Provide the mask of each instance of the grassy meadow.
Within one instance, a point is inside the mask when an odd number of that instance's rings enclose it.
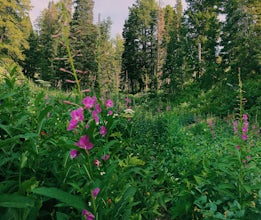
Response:
[[[68,93],[39,87],[18,75],[16,69],[12,68],[8,71],[1,71],[0,99],[0,219],[11,220],[55,219],[60,220],[86,219],[107,220],[111,219],[134,220],[171,220],[228,219],[257,220],[261,218],[261,146],[259,118],[243,109],[243,97],[239,92],[238,109],[225,116],[203,114],[185,101],[177,105],[175,97],[169,99],[160,95],[153,97],[147,94],[137,96],[120,94],[116,96],[100,97],[87,91],[80,94],[74,91]]]

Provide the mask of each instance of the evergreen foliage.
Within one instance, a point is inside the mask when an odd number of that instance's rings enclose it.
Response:
[[[99,90],[99,84],[97,72],[98,71],[97,56],[97,38],[98,34],[96,26],[93,23],[93,8],[94,4],[93,0],[76,0],[74,3],[75,6],[72,20],[70,25],[72,38],[71,42],[72,54],[74,54],[74,61],[77,68],[79,74],[79,78],[80,82],[83,87],[89,87],[94,89]]]
[[[201,100],[204,111],[219,112],[220,106],[223,115],[233,111],[233,103],[221,103],[225,100],[219,96],[225,91],[232,95],[236,89],[238,73],[240,73],[243,81],[256,86],[253,88],[245,88],[247,98],[258,100],[259,95],[256,82],[260,81],[261,53],[260,39],[261,33],[260,4],[258,0],[226,0],[222,1],[212,0],[187,0],[187,7],[183,9],[182,0],[177,0],[175,6],[163,5],[163,1],[149,0],[137,0],[129,9],[129,14],[124,26],[122,37],[118,36],[114,39],[110,37],[111,22],[110,17],[99,21],[94,25],[93,16],[94,0],[61,0],[56,3],[51,1],[38,19],[37,29],[33,30],[28,15],[30,8],[29,1],[24,0],[17,3],[5,0],[1,2],[0,11],[0,56],[2,60],[7,58],[16,62],[23,68],[24,75],[46,85],[65,90],[73,90],[75,83],[70,62],[74,62],[75,68],[82,89],[90,89],[104,96],[114,94],[118,97],[120,92],[127,93],[144,93],[165,94],[179,96],[179,100],[183,100],[194,87],[193,97]],[[71,61],[68,57],[68,49],[65,45],[64,38],[70,47],[71,53]],[[252,108],[257,102],[249,100],[247,108]],[[66,7],[66,18],[62,16]],[[212,107],[207,103],[215,103]],[[65,27],[67,34],[63,33]]]
[[[31,24],[29,17],[30,4],[27,0],[15,1],[1,0],[0,9],[0,58],[8,58],[13,60],[17,62],[24,59],[25,57],[22,52],[25,48],[26,50],[29,46],[27,40],[29,36],[32,29]]]
[[[125,90],[134,93],[143,91],[147,91],[150,89],[155,89],[156,76],[157,64],[157,23],[158,7],[155,0],[144,0],[138,1],[130,8],[130,12],[128,20],[125,23],[123,33],[123,38],[125,39],[124,46],[122,70],[122,74]]]

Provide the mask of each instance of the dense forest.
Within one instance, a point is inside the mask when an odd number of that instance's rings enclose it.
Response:
[[[30,8],[29,1],[12,2],[3,0],[1,4],[0,31],[1,44],[0,53],[2,63],[14,61],[22,68],[24,75],[40,84],[65,90],[71,90],[74,86],[71,68],[65,41],[69,43],[74,65],[78,75],[81,86],[102,94],[113,93],[127,93],[131,94],[146,93],[157,95],[166,94],[170,97],[181,97],[183,93],[201,100],[202,108],[209,112],[217,114],[228,114],[235,106],[231,99],[238,88],[238,73],[243,82],[247,102],[246,107],[256,114],[258,109],[252,106],[260,106],[260,85],[261,47],[260,41],[261,21],[260,16],[261,12],[260,2],[256,0],[243,1],[239,0],[220,1],[212,0],[187,0],[187,8],[183,9],[182,1],[177,1],[175,7],[168,6],[162,7],[160,1],[150,0],[138,0],[129,9],[129,15],[125,22],[122,36],[110,37],[111,18],[93,23],[93,16],[94,0],[62,0],[57,3],[50,2],[48,8],[44,10],[38,18],[36,28],[33,28],[28,15]]]

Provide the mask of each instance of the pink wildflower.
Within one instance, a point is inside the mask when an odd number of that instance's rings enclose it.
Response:
[[[246,127],[242,127],[242,132],[244,133],[248,131],[248,128]]]
[[[93,148],[93,144],[89,141],[89,138],[86,134],[84,137],[83,135],[80,139],[75,145],[86,150],[89,150]]]
[[[237,134],[238,134],[238,122],[236,119],[233,123],[234,133]]]
[[[106,102],[106,108],[112,108],[114,105],[112,100],[108,99]]]
[[[100,191],[100,188],[96,188],[92,191],[92,195],[95,200]]]
[[[96,104],[95,108],[95,112],[98,114],[101,113],[102,109],[101,111],[101,108],[99,104]]]
[[[106,136],[107,132],[106,127],[105,126],[101,126],[100,130],[100,134],[104,137]]]
[[[100,166],[100,162],[101,163],[97,158],[96,160],[95,158],[94,163],[96,166]]]
[[[72,130],[77,127],[78,122],[75,120],[73,120],[71,119],[67,128],[68,131]]]
[[[103,156],[102,159],[104,161],[108,160],[110,157],[110,156],[111,155],[107,154]]]
[[[98,113],[94,110],[92,113],[93,118],[95,121],[97,125],[99,122],[99,118]]]
[[[88,96],[84,98],[83,101],[82,101],[86,109],[89,109],[93,107],[96,102],[96,97],[95,96],[93,97]]]
[[[125,103],[126,107],[129,107],[130,102],[131,104],[131,99],[130,99],[126,97],[125,99]]]
[[[246,134],[242,134],[242,140],[244,141],[248,139],[248,135]]]
[[[240,146],[238,144],[236,147],[237,150],[240,150]]]
[[[244,114],[243,116],[244,124],[243,122],[242,133],[242,140],[247,140],[248,138],[248,134],[247,136],[249,123],[248,120],[247,122],[248,118],[247,114]]]
[[[247,121],[248,119],[248,115],[247,114],[243,114],[243,116],[242,116],[244,121]]]
[[[82,214],[85,218],[87,220],[93,220],[95,217],[92,213],[85,209],[83,211],[82,209]]]
[[[77,109],[72,111],[71,114],[71,119],[68,126],[67,130],[72,130],[77,126],[78,122],[82,122],[84,120],[83,109],[84,108],[79,108]]]
[[[77,150],[74,149],[70,151],[70,155],[71,159],[73,159],[77,157],[79,153]]]
[[[108,112],[108,115],[112,115],[113,113],[112,109],[111,111],[110,109]]]

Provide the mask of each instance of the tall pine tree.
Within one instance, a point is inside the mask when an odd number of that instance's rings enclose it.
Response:
[[[32,28],[29,16],[30,4],[27,0],[14,1],[2,0],[0,4],[0,58],[7,58],[11,59],[15,61],[23,60],[24,58],[23,50],[29,47],[27,40],[31,32]]]
[[[125,23],[123,32],[124,44],[124,50],[122,58],[122,75],[125,87],[131,92],[134,93],[142,91],[155,90],[157,89],[157,82],[156,84],[157,76],[157,35],[158,13],[158,6],[155,0],[137,0],[135,4],[130,8],[129,16]]]
[[[40,79],[45,81],[49,81],[52,85],[56,81],[55,77],[57,70],[54,60],[57,56],[57,51],[58,45],[59,43],[57,39],[53,38],[53,35],[55,35],[59,29],[58,22],[58,11],[56,5],[53,0],[49,3],[48,8],[44,10],[38,20],[39,34],[39,43],[38,45],[40,53],[39,60],[39,69]]]
[[[189,54],[189,64],[190,66],[189,71],[191,76],[198,81],[203,89],[209,89],[217,77],[218,71],[218,67],[216,62],[217,56],[218,42],[220,35],[220,23],[218,19],[220,5],[220,1],[216,0],[187,0],[188,6],[186,13],[186,18],[187,25],[189,30],[186,35],[189,41],[188,47],[186,52]]]
[[[230,83],[237,83],[237,76],[240,69],[242,79],[254,78],[261,70],[261,11],[260,2],[255,0],[244,1],[242,0],[233,0],[229,1],[224,1],[223,6],[224,10],[223,12],[226,17],[222,31],[222,39],[221,43],[222,49],[221,51],[223,67],[227,75],[222,78],[228,79]]]
[[[72,52],[74,56],[75,65],[77,69],[78,74],[81,85],[85,88],[92,88],[99,91],[99,87],[97,56],[96,52],[97,46],[97,42],[98,38],[97,27],[93,23],[93,14],[94,0],[75,0],[74,5],[75,6],[73,16],[71,23],[71,34],[72,38],[71,43]]]

